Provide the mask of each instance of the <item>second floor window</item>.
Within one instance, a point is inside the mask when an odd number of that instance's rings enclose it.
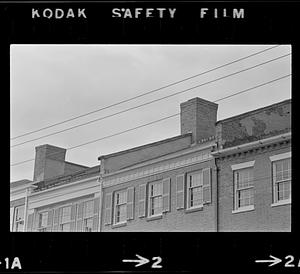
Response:
[[[25,206],[23,205],[21,206],[15,207],[15,214],[14,223],[14,231],[18,231],[17,232],[25,230],[24,229],[24,216],[25,212],[24,210]]]
[[[274,203],[281,202],[279,201],[289,200],[291,197],[291,158],[287,158],[289,159],[285,159],[273,162],[273,187]]]
[[[66,206],[68,207],[63,207],[61,213],[61,219],[60,230],[64,232],[66,232],[70,231],[71,211],[71,206]]]
[[[88,201],[84,202],[83,215],[83,224],[84,228],[83,231],[86,232],[91,232],[93,228],[93,217],[94,205],[94,201],[92,200],[90,201]]]
[[[203,173],[201,172],[196,172],[198,173],[188,174],[187,177],[187,189],[188,195],[187,204],[187,208],[192,208],[200,206],[203,204]]]
[[[115,203],[114,216],[114,223],[116,224],[126,222],[127,214],[127,190],[123,190],[115,193],[114,199]]]
[[[39,213],[38,227],[39,231],[43,232],[46,231],[47,227],[48,219],[48,212],[41,212],[43,213]]]
[[[159,215],[162,214],[162,202],[163,186],[162,181],[158,181],[160,182],[154,182],[149,184],[149,216]]]
[[[253,172],[253,168],[243,168],[245,169],[235,170],[234,173],[234,190],[235,210],[245,207],[249,206],[254,205],[254,201]]]

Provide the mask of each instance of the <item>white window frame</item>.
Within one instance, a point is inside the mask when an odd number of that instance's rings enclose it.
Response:
[[[14,207],[14,212],[13,217],[14,215],[13,224],[13,231],[18,232],[23,232],[25,227],[24,226],[25,209],[25,205],[22,205]],[[18,220],[16,219],[17,217],[17,209],[21,207],[24,207],[24,213],[22,217]],[[17,230],[17,229],[18,224],[22,223],[23,223],[23,229],[21,230]]]
[[[162,180],[158,180],[160,181],[154,181],[149,183],[148,186],[148,217],[152,218],[150,217],[162,216],[163,210],[163,184]],[[161,212],[154,214],[152,214],[152,200],[156,198],[160,198],[161,208]],[[159,184],[161,189],[161,193],[154,195],[151,194],[151,186],[158,184]]]
[[[39,228],[37,228],[39,232],[43,232],[47,231],[48,224],[47,226],[49,212],[47,211],[41,211],[43,212],[39,212],[38,215],[39,220],[38,227]],[[46,224],[45,226],[41,226],[41,219],[40,219],[42,214],[47,214],[47,215],[46,221],[47,219]]]
[[[71,214],[72,208],[71,204],[69,205],[65,205],[59,208],[61,208],[61,220],[59,220],[59,230],[62,232],[69,232],[72,230],[67,231],[63,231],[63,226],[67,224],[70,224],[71,227]],[[69,207],[70,209],[70,217],[68,221],[63,221],[63,209],[66,208]],[[60,216],[59,217],[60,219]]]
[[[273,192],[272,198],[272,202],[271,207],[274,207],[282,205],[291,204],[291,196],[292,178],[292,174],[289,179],[282,180],[280,181],[276,181],[276,173],[275,164],[281,161],[289,159],[290,159],[291,162],[291,152],[286,152],[288,153],[284,153],[275,155],[269,157],[272,164],[272,194]],[[290,182],[290,197],[286,199],[279,200],[277,199],[278,187],[279,183]],[[292,173],[292,166],[291,169],[290,173]]]
[[[186,179],[186,194],[187,192],[186,206],[187,210],[203,208],[203,170],[199,170],[201,171],[196,171],[188,173]],[[201,189],[202,199],[202,203],[201,203],[198,205],[191,205],[191,193],[195,188],[199,188]],[[190,181],[191,177],[199,174],[200,178],[200,184],[196,186],[191,187],[190,185]]]
[[[254,186],[253,182],[254,180],[253,176],[254,166],[255,161],[248,161],[250,162],[239,163],[241,164],[232,165],[231,167],[233,171],[233,184],[234,202],[233,200],[234,206],[233,204],[234,209],[233,209],[232,213],[236,213],[254,210]],[[246,170],[252,170],[252,179],[251,177],[252,183],[250,186],[238,187],[238,181],[236,180],[236,176],[237,172],[245,171]],[[248,205],[244,206],[239,206],[239,193],[247,190],[252,190],[253,200],[253,204]],[[251,181],[247,181],[250,182],[251,182]]]
[[[113,220],[113,225],[125,224],[127,221],[127,189],[121,189],[123,190],[119,190],[115,192],[114,193],[114,200],[113,198],[114,203]],[[122,207],[120,206],[124,206],[126,210],[125,219],[126,220],[117,221],[117,219],[118,207]],[[117,195],[121,193],[125,193],[125,201],[121,203],[117,203]]]
[[[92,226],[93,224],[93,218],[94,204],[94,200],[87,200],[83,202],[83,208],[84,206],[83,213],[83,231],[86,232],[92,232],[92,227],[90,230],[86,231],[87,226],[87,222],[90,220],[92,220]],[[91,215],[87,215],[86,208],[87,203],[92,203],[93,207],[93,209],[91,213],[89,214]]]

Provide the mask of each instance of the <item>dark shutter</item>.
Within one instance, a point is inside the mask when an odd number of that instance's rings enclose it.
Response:
[[[76,231],[76,216],[77,206],[76,204],[72,204],[71,209],[70,225],[70,231],[72,232]]]
[[[163,203],[163,212],[167,212],[170,211],[170,182],[171,182],[170,178],[166,178],[162,180],[163,187],[163,191],[162,195]]]
[[[134,218],[134,187],[129,187],[127,190],[127,220],[135,219]]]
[[[53,223],[53,227],[52,231],[56,232],[59,231],[59,222],[60,208],[56,208],[54,211]]]
[[[99,218],[100,202],[100,197],[98,197],[94,199],[94,209],[93,214],[94,212],[93,219],[93,227],[92,231],[96,232],[98,231],[99,223]]]
[[[27,224],[27,230],[25,231],[32,231],[34,217],[34,213],[28,215]]]
[[[82,201],[80,204],[79,202],[77,209],[78,209],[77,212],[77,219],[76,230],[77,232],[81,232],[83,229],[83,216],[84,204]]]
[[[138,211],[139,217],[145,217],[146,215],[146,189],[147,185],[145,184],[139,186],[138,205]]]
[[[104,216],[104,224],[107,225],[111,224],[112,222],[112,193],[109,193],[105,195],[105,199]]]
[[[184,208],[184,202],[185,184],[185,174],[181,174],[176,176],[176,207],[177,209],[181,209]]]
[[[202,170],[203,174],[203,203],[211,203],[211,168],[206,168]]]
[[[49,232],[52,230],[53,216],[53,210],[49,210],[48,213],[47,226],[46,231],[50,231]]]

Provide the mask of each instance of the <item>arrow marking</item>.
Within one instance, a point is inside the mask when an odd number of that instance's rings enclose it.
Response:
[[[270,267],[277,264],[281,262],[282,260],[274,256],[270,255],[270,258],[273,258],[270,260],[255,260],[256,263],[272,263],[268,266]]]
[[[148,259],[141,256],[137,254],[136,253],[136,257],[140,258],[138,259],[124,259],[121,261],[126,262],[132,262],[139,263],[134,266],[137,267],[145,264],[149,262],[149,260]]]

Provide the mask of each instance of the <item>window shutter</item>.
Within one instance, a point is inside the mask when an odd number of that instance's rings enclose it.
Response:
[[[138,209],[139,217],[145,217],[146,215],[146,190],[147,185],[145,184],[139,186],[139,192]]]
[[[274,203],[278,202],[277,184],[276,183],[276,165],[273,161],[272,163],[272,169],[273,175],[272,173],[273,180],[272,185],[273,183],[273,201]]]
[[[206,168],[202,170],[203,178],[203,204],[207,203],[211,203],[211,172],[211,168]]]
[[[98,230],[99,222],[99,218],[100,202],[100,197],[98,197],[94,199],[94,210],[93,223],[93,227],[92,231],[97,232]]]
[[[77,232],[81,232],[83,228],[83,215],[84,203],[82,202],[78,204],[77,216],[76,229]]]
[[[109,193],[105,195],[105,203],[104,214],[105,212],[104,219],[104,224],[107,225],[111,224],[112,222],[112,197],[113,197],[112,193]]]
[[[39,221],[39,214],[40,213],[36,212],[34,218],[33,231],[38,231]]]
[[[176,205],[177,209],[181,209],[184,208],[184,202],[185,184],[185,174],[181,174],[176,176]]]
[[[28,215],[27,224],[27,231],[32,231],[34,217],[34,213]]]
[[[71,208],[70,227],[70,231],[72,232],[76,231],[76,216],[77,206],[76,204],[72,204]]]
[[[53,223],[53,227],[52,231],[56,231],[55,232],[59,231],[59,222],[60,208],[56,208],[54,211]]]
[[[129,187],[127,190],[127,220],[135,219],[134,218],[134,187]]]
[[[53,210],[49,210],[48,212],[47,227],[46,231],[50,231],[52,230],[53,216]]]
[[[163,206],[163,212],[167,212],[170,211],[170,182],[171,182],[170,178],[166,178],[162,180],[163,188],[162,198]]]

